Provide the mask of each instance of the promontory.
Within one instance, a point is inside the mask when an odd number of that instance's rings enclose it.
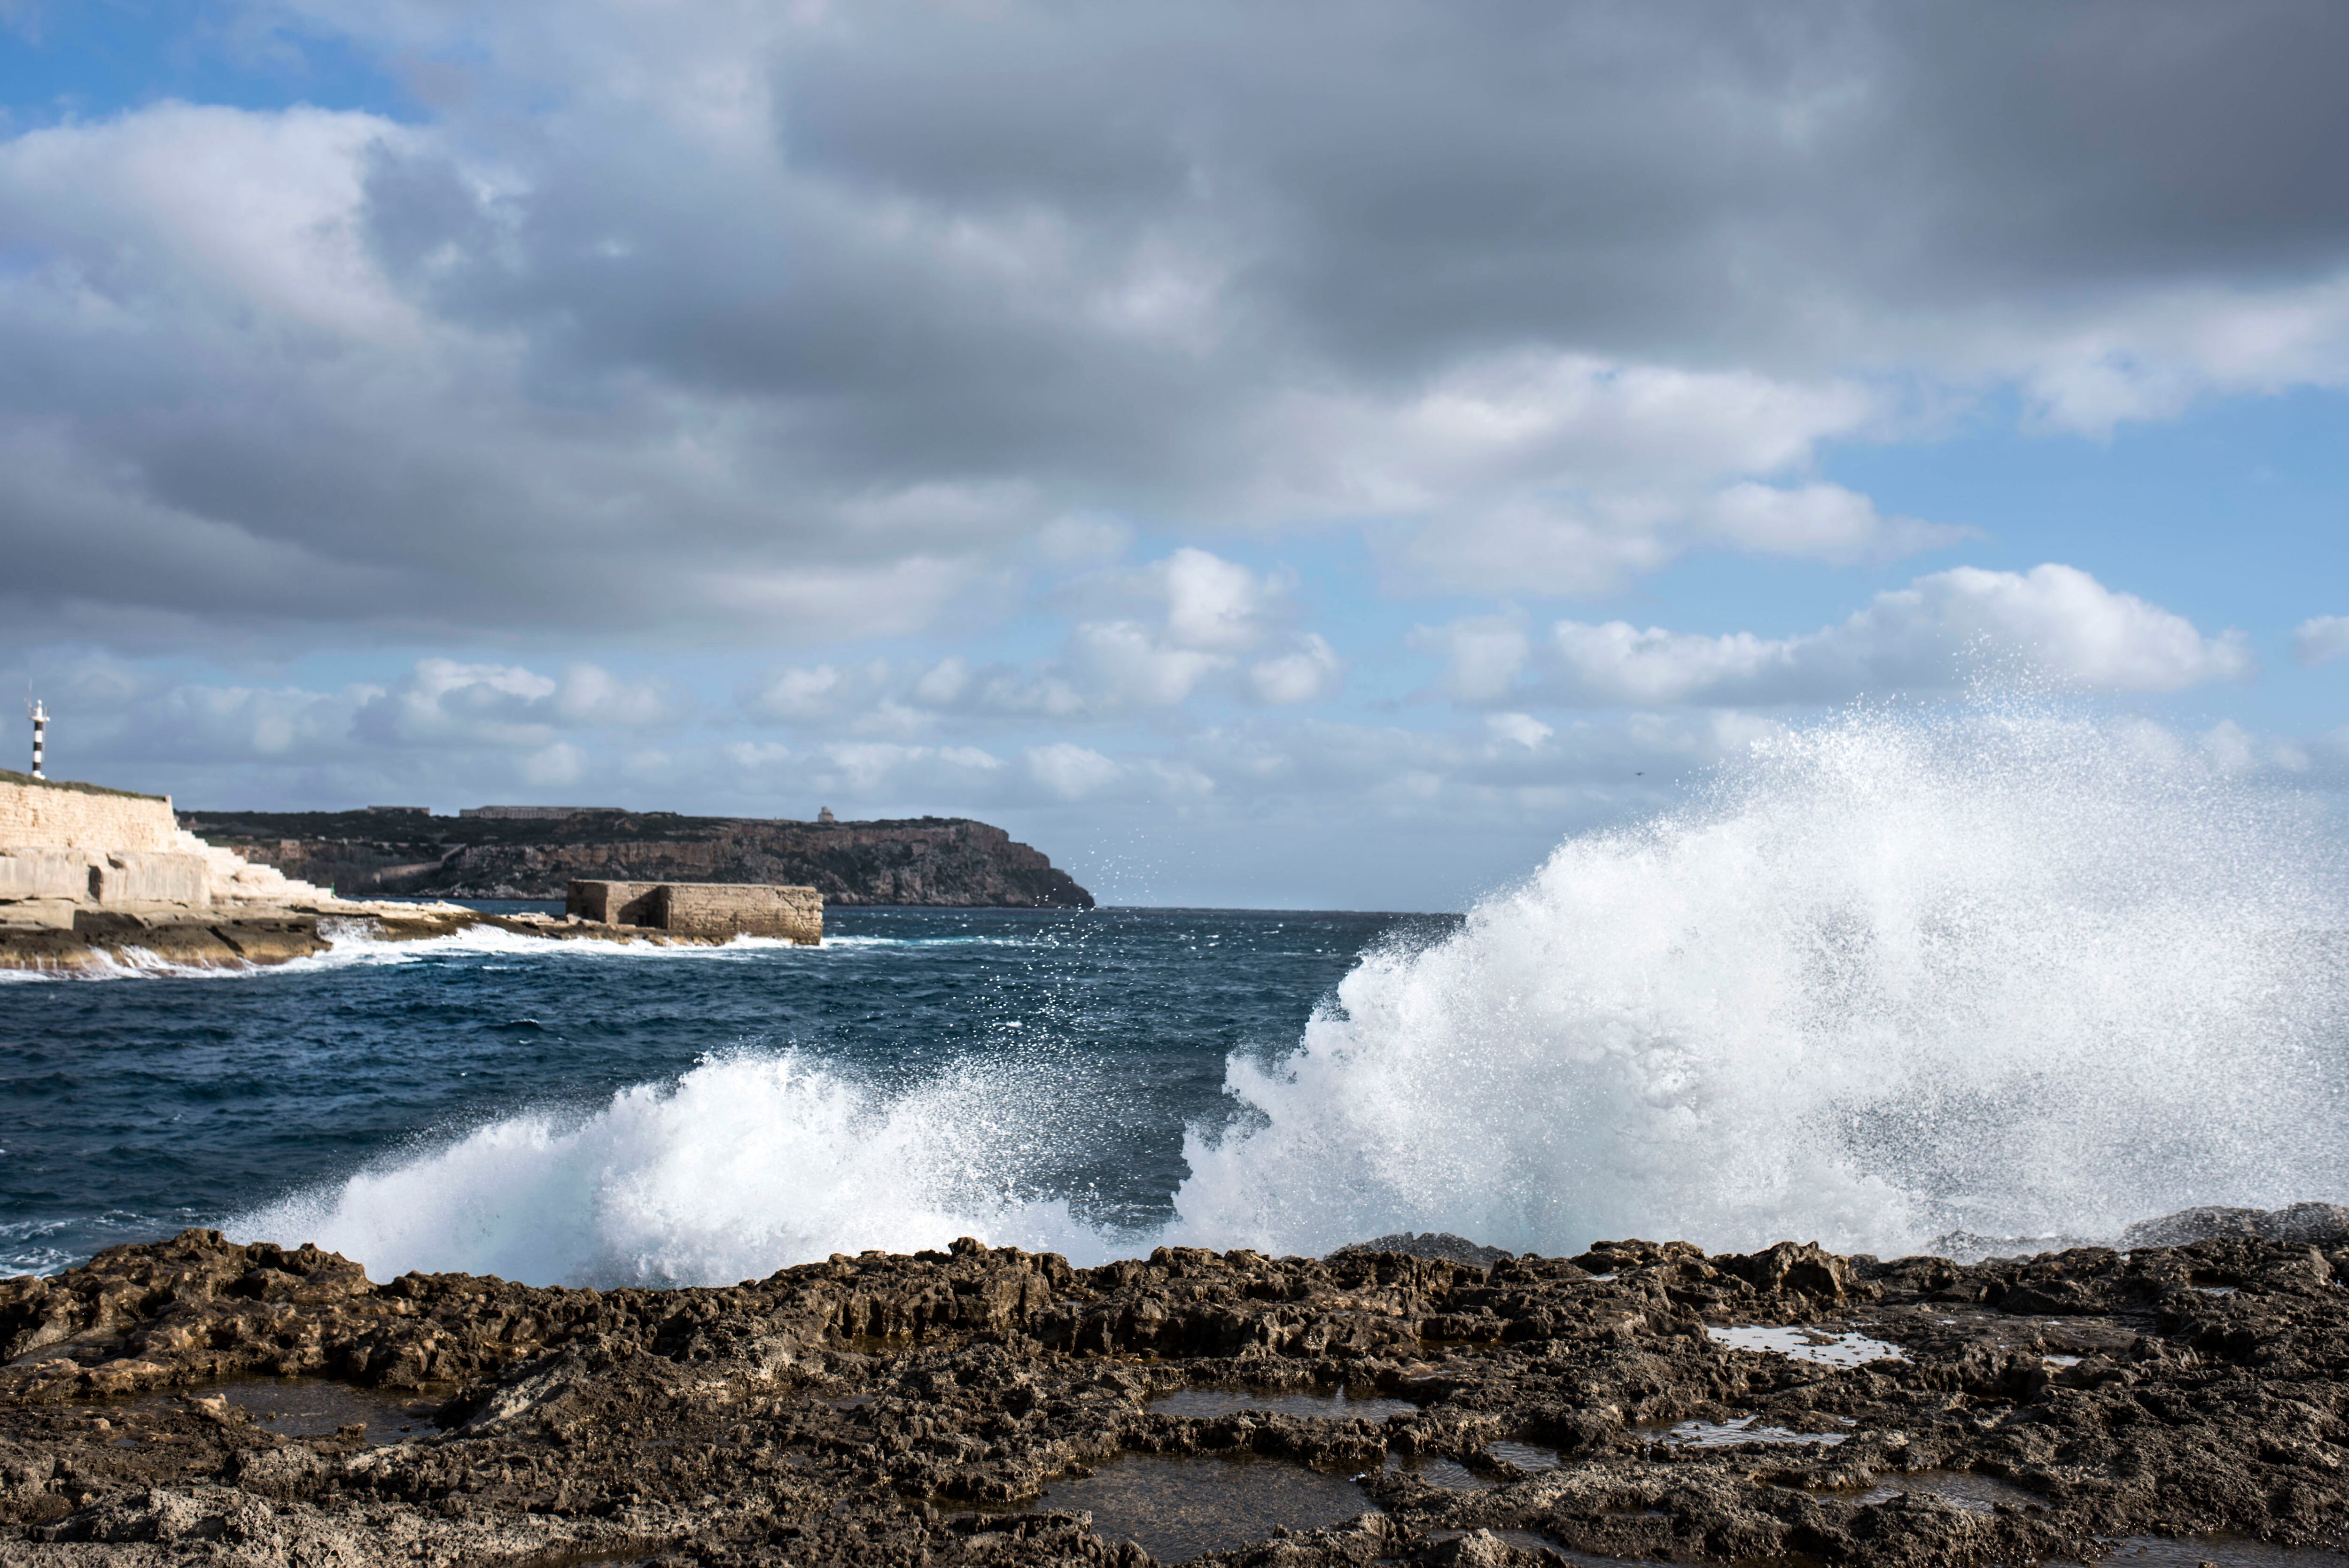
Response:
[[[697,816],[600,808],[491,806],[442,816],[414,808],[382,808],[331,813],[183,810],[180,824],[208,843],[350,897],[562,899],[571,879],[797,884],[817,888],[827,905],[890,904],[1091,909],[1094,898],[1040,852],[990,824],[957,817],[840,822],[825,811],[813,820]]]

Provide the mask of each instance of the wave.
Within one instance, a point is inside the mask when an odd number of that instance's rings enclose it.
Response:
[[[972,1063],[895,1096],[859,1086],[793,1054],[709,1060],[669,1085],[634,1086],[584,1119],[541,1111],[505,1119],[442,1146],[238,1218],[229,1228],[239,1237],[306,1239],[363,1261],[378,1278],[413,1269],[480,1273],[539,1283],[730,1283],[833,1253],[938,1246],[963,1233],[1092,1260],[1106,1255],[1111,1238],[1075,1222],[1064,1199],[1033,1196],[1029,1173],[1050,1163],[1061,1136],[1031,1085],[1004,1069]]]
[[[1302,1253],[1405,1227],[1451,1230],[1513,1249],[1574,1250],[1599,1236],[1683,1237],[1722,1248],[1814,1237],[1841,1250],[1909,1251],[1953,1230],[1996,1237],[2115,1236],[2127,1222],[2201,1202],[2270,1205],[2349,1191],[2338,852],[2309,801],[2229,784],[2147,726],[1979,708],[1937,718],[1856,714],[1758,746],[1688,810],[1563,843],[1532,878],[1477,905],[1458,934],[1424,951],[1377,954],[1355,969],[1282,1062],[1232,1061],[1226,1088],[1252,1114],[1224,1130],[1194,1129],[1177,1204],[1185,1235]]]
[[[1230,1058],[1227,1119],[1189,1129],[1167,1241],[1309,1253],[1394,1230],[1446,1229],[1514,1249],[1574,1253],[1601,1236],[1684,1237],[1717,1249],[1814,1238],[1839,1249],[1901,1253],[1954,1230],[1991,1236],[2115,1236],[2127,1222],[2198,1202],[2277,1203],[2349,1192],[2344,910],[2336,841],[2309,800],[2229,783],[2148,725],[1982,707],[1940,717],[1858,712],[1771,740],[1722,770],[1686,809],[1564,842],[1531,877],[1481,902],[1448,938],[1368,954],[1280,1059]],[[671,1085],[631,1088],[584,1119],[523,1114],[236,1222],[238,1233],[318,1241],[383,1270],[458,1268],[542,1282],[729,1282],[838,1251],[936,1246],[962,1233],[1094,1259],[1133,1252],[1138,1239],[1085,1226],[1049,1185],[1055,1144],[1081,1108],[1034,1062],[963,1065],[910,1090],[875,1091],[796,1057],[707,1061]]]

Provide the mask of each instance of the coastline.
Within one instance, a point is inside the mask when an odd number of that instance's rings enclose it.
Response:
[[[479,928],[554,941],[644,942],[660,945],[715,946],[731,937],[694,935],[655,927],[476,911],[454,903],[338,900],[329,897],[297,903],[243,907],[209,916],[181,912],[78,911],[70,928],[0,927],[0,969],[66,975],[123,972],[158,964],[176,968],[232,970],[268,967],[326,952],[342,932],[356,932],[378,942],[423,942]]]
[[[202,1233],[110,1250],[64,1274],[0,1283],[9,1365],[0,1372],[0,1530],[52,1562],[150,1562],[188,1548],[258,1564],[385,1553],[433,1562],[695,1561],[1143,1563],[1151,1559],[1057,1502],[1152,1466],[1240,1488],[1302,1477],[1364,1507],[1201,1558],[1217,1563],[1543,1563],[1548,1551],[1713,1563],[1789,1556],[1872,1565],[2096,1559],[2124,1537],[2228,1535],[2339,1551],[2349,1515],[2349,1227],[2322,1207],[2260,1218],[2206,1212],[2159,1222],[2203,1240],[1982,1260],[1841,1258],[1801,1243],[1711,1258],[1686,1243],[1604,1242],[1573,1259],[1475,1257],[1445,1238],[1389,1238],[1319,1261],[1174,1248],[1093,1269],[965,1240],[945,1253],[838,1255],[730,1288],[580,1290],[417,1274],[376,1285],[346,1259]],[[409,1433],[273,1431],[241,1405],[252,1378],[295,1377],[405,1412]],[[1336,1387],[1381,1414],[1289,1413],[1310,1390]]]

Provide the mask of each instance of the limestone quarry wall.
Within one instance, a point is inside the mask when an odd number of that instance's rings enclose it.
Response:
[[[170,853],[179,851],[179,830],[170,799],[72,789],[53,784],[0,779],[0,848],[39,847],[96,851]]]
[[[328,898],[323,891],[209,845],[179,829],[169,798],[148,797],[42,781],[14,774],[0,777],[0,927],[74,928],[78,910],[191,916],[223,902],[233,904],[316,903]]]

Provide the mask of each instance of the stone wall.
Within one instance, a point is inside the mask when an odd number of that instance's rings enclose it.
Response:
[[[578,879],[569,882],[565,912],[585,920],[644,927],[698,937],[764,936],[809,944],[822,942],[823,897],[815,888],[792,885],[727,883],[666,883]]]
[[[88,882],[88,895],[100,908],[125,909],[154,904],[174,904],[197,909],[208,907],[212,902],[211,868],[203,855],[189,853],[109,853],[92,868]]]
[[[39,847],[89,851],[101,854],[119,852],[169,853],[178,850],[178,824],[169,798],[150,797],[36,781],[21,774],[0,779],[0,848]]]
[[[84,853],[43,846],[0,849],[0,901],[63,899],[70,901],[87,898],[90,886],[91,857]]]
[[[203,918],[217,906],[319,904],[332,901],[323,891],[205,843],[179,829],[170,800],[88,786],[34,780],[27,775],[0,772],[0,928],[77,929],[76,912],[156,916],[171,919]]]
[[[566,913],[600,923],[647,926],[654,924],[652,899],[662,885],[657,882],[603,880],[574,880],[569,882],[566,896]]]
[[[823,931],[823,897],[814,888],[802,886],[710,883],[663,884],[655,896],[657,923],[664,930],[683,934],[708,936],[752,935],[787,940],[805,944],[821,943]]]

